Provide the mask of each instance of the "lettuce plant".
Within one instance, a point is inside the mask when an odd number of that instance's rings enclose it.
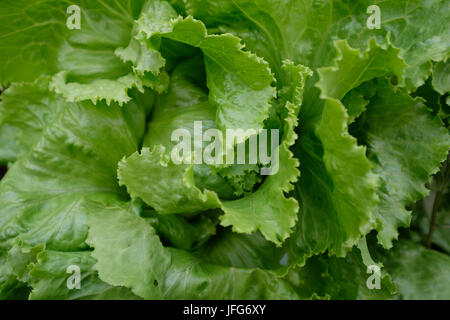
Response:
[[[122,0],[112,1],[0,0],[0,158],[5,174],[0,183],[0,299],[450,299],[450,239],[445,228],[450,218],[448,191],[449,174],[447,156],[450,146],[448,126],[450,80],[448,59],[450,52],[450,6],[443,0],[329,0],[214,0]],[[228,137],[212,154],[221,161],[218,150],[243,156],[243,163],[189,161],[218,141],[217,135]],[[193,151],[178,162],[173,155],[181,139],[174,140],[174,132],[184,132]],[[254,160],[250,150],[251,141],[258,141],[259,158]],[[262,150],[269,145],[271,164],[261,159]],[[198,142],[196,124],[202,124],[202,140]],[[228,132],[240,132],[229,143]],[[217,136],[203,136],[208,129]]]

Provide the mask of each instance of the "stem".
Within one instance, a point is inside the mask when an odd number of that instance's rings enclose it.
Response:
[[[432,240],[432,236],[435,229],[435,227],[439,203],[442,191],[438,189],[435,196],[432,211],[430,223],[429,230],[426,241],[428,249],[429,248],[431,247]]]

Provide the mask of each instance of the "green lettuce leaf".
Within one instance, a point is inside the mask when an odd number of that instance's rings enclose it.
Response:
[[[216,193],[207,189],[201,190],[195,184],[193,165],[178,165],[173,163],[165,147],[160,145],[155,145],[150,149],[146,148],[119,163],[118,175],[121,184],[126,186],[133,198],[139,197],[160,213],[193,213],[204,210],[218,208],[223,209],[224,215],[220,218],[222,226],[228,226],[232,225],[235,232],[248,233],[259,231],[269,240],[279,245],[288,237],[295,223],[298,206],[294,198],[286,198],[283,194],[292,190],[292,183],[296,181],[298,174],[298,162],[293,156],[289,149],[294,143],[297,136],[294,132],[297,122],[296,117],[302,100],[303,88],[306,78],[310,73],[309,69],[286,62],[284,67],[291,73],[292,87],[285,88],[280,97],[286,101],[286,115],[281,144],[278,148],[280,163],[276,165],[280,168],[277,173],[267,178],[257,191],[246,195],[242,199],[221,201]],[[169,123],[169,129],[188,126],[192,127],[191,113],[187,112],[180,116],[171,113],[171,105],[167,104],[168,109],[155,109],[154,119],[156,128],[152,128],[153,121],[150,122],[150,134],[144,139],[144,145],[159,142],[171,145],[167,141],[171,131],[163,124]],[[203,120],[207,105],[196,105],[192,114],[197,115],[201,114]],[[192,110],[180,101],[180,108],[172,108],[175,111]],[[166,135],[160,138],[161,134],[167,131]],[[186,114],[191,122],[185,120]],[[168,120],[160,122],[161,117]],[[198,93],[198,100],[203,96]],[[167,101],[171,101],[168,95]],[[154,129],[155,135],[151,134]],[[158,130],[159,125],[162,130]]]
[[[263,122],[268,116],[270,105],[270,101],[275,95],[275,88],[271,86],[274,79],[266,62],[255,55],[243,50],[243,46],[238,38],[228,34],[222,35],[208,35],[203,23],[190,17],[185,18],[179,17],[167,2],[157,1],[147,1],[137,22],[137,39],[154,42],[163,37],[199,48],[204,55],[210,101],[217,106],[217,112],[216,121],[219,128],[223,130],[233,128],[258,130],[263,128]],[[241,136],[237,143],[243,142],[248,135]]]
[[[197,249],[206,243],[212,236],[216,234],[216,228],[218,224],[218,220],[208,212],[193,219],[188,220],[178,215],[169,215],[159,214],[154,211],[146,210],[143,214],[147,221],[155,230],[162,240],[166,241],[171,246],[181,249],[191,251]]]
[[[429,300],[442,299],[446,300],[450,298],[450,291],[448,285],[450,282],[449,276],[450,264],[450,257],[434,250],[427,249],[420,245],[407,240],[402,240],[394,245],[393,249],[386,252],[380,257],[386,269],[392,277],[396,284],[398,289],[397,299],[410,300]]]
[[[45,244],[37,245],[33,247],[28,246],[24,245],[21,241],[16,241],[16,244],[9,250],[7,258],[7,263],[10,267],[12,272],[16,278],[16,279],[25,284],[30,282],[29,271],[28,266],[36,261],[37,255],[45,249]]]
[[[341,102],[343,103],[347,110],[348,118],[348,125],[352,124],[355,120],[357,118],[366,110],[367,106],[370,102],[370,98],[376,93],[373,89],[373,81],[369,81],[352,90],[345,95]]]
[[[440,299],[450,299],[449,285],[448,189],[444,182],[448,163],[435,175],[450,150],[448,65],[450,30],[445,22],[450,19],[450,8],[444,0],[359,0],[355,1],[277,0],[120,0],[110,1],[0,0],[0,179],[0,299]],[[270,164],[277,171],[267,176],[268,165],[176,164],[170,155],[176,145],[171,136],[175,129],[185,129],[194,137],[194,121],[201,121],[204,129],[244,129],[232,146],[234,152],[262,129],[279,130],[278,161]],[[70,30],[66,24],[72,4],[81,8],[81,29]],[[380,28],[370,28],[368,6],[377,5],[381,11]],[[370,288],[374,268],[380,268],[380,288]],[[72,270],[80,270],[80,288],[71,288]],[[430,225],[435,231],[424,248]]]
[[[93,300],[97,299],[104,300],[117,300],[139,299],[136,295],[132,294],[129,289],[122,287],[114,287],[100,280],[94,267],[95,261],[91,256],[91,251],[68,252],[50,251],[46,250],[38,254],[36,262],[30,264],[30,283],[33,288],[29,298],[36,300],[71,300],[75,299],[80,300],[86,299]],[[80,279],[79,288],[69,288],[68,283],[69,279],[72,274],[70,267],[78,267],[80,274]]]
[[[450,234],[448,230],[450,223],[450,207],[449,202],[445,200],[448,195],[448,191],[441,196],[441,199],[437,212],[436,224],[432,234],[431,243],[437,246],[448,254],[450,254]],[[425,240],[430,231],[431,215],[433,205],[436,198],[436,192],[432,190],[430,194],[423,202],[419,204],[419,209],[416,208],[416,214],[418,214],[415,221],[413,221],[413,225],[415,228],[416,226]]]
[[[88,199],[94,199],[102,204],[121,205],[128,207],[135,207],[132,203],[126,204],[122,201],[128,199],[126,193],[118,186],[115,174],[117,163],[124,155],[128,155],[137,150],[145,128],[145,117],[149,107],[144,104],[140,96],[136,96],[136,102],[130,102],[124,109],[115,104],[108,106],[103,103],[93,104],[89,102],[77,103],[64,103],[64,108],[56,115],[55,119],[43,126],[41,136],[27,154],[20,157],[10,169],[0,184],[0,197],[3,205],[0,211],[0,241],[7,248],[16,243],[24,247],[19,251],[16,245],[10,250],[8,260],[12,267],[4,276],[11,276],[33,285],[28,274],[28,264],[33,261],[34,253],[28,254],[27,248],[44,244],[48,250],[75,251],[86,249],[87,226],[86,221],[88,215],[97,209]],[[45,292],[36,295],[41,298],[50,298],[51,293],[60,294],[47,287]],[[51,103],[50,95],[41,97]],[[110,290],[103,285],[99,290]],[[119,289],[111,289],[113,293]],[[103,297],[108,297],[106,292]]]
[[[295,147],[296,155],[300,160],[301,177],[295,189],[297,198],[300,202],[299,219],[290,246],[299,261],[303,261],[304,257],[323,252],[328,249],[330,253],[342,256],[373,228],[373,212],[378,202],[376,192],[378,177],[372,171],[372,167],[366,156],[365,147],[357,145],[356,139],[349,134],[347,124],[349,120],[345,107],[340,100],[349,92],[362,83],[374,78],[397,72],[401,79],[403,62],[397,55],[399,51],[389,46],[383,49],[372,39],[367,50],[363,53],[350,47],[344,40],[335,42],[339,54],[335,60],[335,66],[319,69],[320,79],[316,86],[321,89],[320,100],[318,92],[312,91],[306,97],[300,113],[300,122],[305,124],[300,130],[300,141]],[[335,85],[335,79],[339,79],[339,84]]]
[[[428,186],[431,190],[430,195],[413,206],[413,219],[413,225],[420,233],[427,244],[431,246],[433,244],[437,246],[441,249],[450,254],[450,234],[447,230],[450,224],[450,202],[446,201],[448,198],[450,190],[450,166],[449,164],[450,154],[438,173],[434,176],[433,180]]]
[[[87,229],[84,223],[90,209],[84,200],[89,198],[106,203],[114,203],[127,197],[126,193],[118,186],[115,175],[117,163],[124,155],[130,154],[137,149],[144,130],[145,112],[144,108],[134,102],[127,105],[126,109],[121,109],[116,105],[109,107],[105,104],[93,104],[86,102],[78,104],[68,103],[55,119],[44,128],[42,136],[26,156],[21,157],[10,169],[0,184],[0,196],[2,204],[0,211],[0,241],[6,241],[19,236],[23,243],[30,246],[46,243],[48,249],[59,250],[77,250],[86,248],[85,240]]]
[[[9,246],[0,245],[0,300],[6,300],[25,299],[28,297],[30,290],[27,285],[19,281],[11,268],[11,265],[7,262]]]
[[[284,281],[267,271],[257,268],[247,268],[231,267],[205,262],[199,257],[191,253],[176,249],[164,248],[154,230],[145,220],[117,207],[115,208],[99,208],[95,214],[89,216],[88,221],[90,227],[88,243],[94,247],[93,256],[98,262],[95,266],[99,273],[100,279],[116,285],[122,285],[129,288],[136,294],[145,298],[160,299],[286,299],[297,297],[293,289]]]
[[[330,65],[337,52],[336,66],[320,70],[320,82],[317,75],[307,82],[304,103],[300,113],[300,138],[296,148],[296,155],[300,160],[301,177],[297,189],[297,197],[300,201],[299,225],[296,229],[300,251],[309,254],[322,252],[328,248],[341,255],[374,225],[372,214],[378,201],[376,196],[377,180],[365,155],[365,149],[357,146],[355,139],[348,135],[346,123],[354,121],[369,103],[362,98],[349,104],[349,118],[343,105],[339,101],[361,84],[374,78],[395,74],[397,83],[402,84],[404,78],[410,90],[423,83],[430,73],[431,60],[441,60],[447,55],[448,47],[441,39],[445,38],[449,30],[435,26],[425,32],[419,30],[418,26],[423,25],[425,16],[431,16],[444,21],[450,12],[441,1],[424,4],[418,1],[405,3],[390,1],[377,3],[381,10],[381,30],[371,30],[366,27],[368,1],[359,1],[351,6],[347,6],[338,1],[315,3],[308,1],[289,1],[281,5],[277,1],[265,0],[232,1],[224,0],[204,7],[199,0],[190,0],[186,2],[187,12],[203,20],[210,29],[235,34],[242,38],[249,48],[266,59],[275,73],[280,87],[285,79],[281,66],[283,59],[288,58],[298,63],[304,63],[314,69]],[[369,44],[367,51],[361,54],[341,40],[335,41],[344,37],[353,48],[363,49]],[[321,90],[325,101],[318,104],[319,92],[312,85],[316,84]],[[353,172],[354,178],[350,183],[349,172]],[[399,23],[407,16],[406,24]],[[353,207],[352,211],[345,207],[349,204]],[[377,40],[369,40],[375,36]]]
[[[21,151],[19,146],[20,145],[16,144],[17,135],[20,131],[16,128],[7,124],[2,124],[0,127],[0,165],[5,166],[9,163],[15,162],[17,156]]]
[[[233,225],[233,231],[243,233],[251,233],[258,230],[269,240],[280,246],[291,232],[297,218],[298,202],[292,197],[286,198],[285,194],[293,190],[293,184],[297,181],[299,173],[298,168],[298,161],[293,155],[290,149],[297,139],[297,135],[294,131],[297,125],[297,116],[303,97],[303,87],[306,80],[311,73],[309,69],[300,65],[295,65],[289,61],[285,61],[283,68],[290,74],[292,83],[290,87],[285,87],[281,96],[286,102],[285,106],[287,115],[284,121],[284,134],[280,145],[278,149],[280,162],[278,165],[279,169],[276,174],[268,176],[262,185],[255,192],[234,201],[224,201],[222,207],[225,214],[221,217],[221,225],[226,226]]]
[[[80,30],[67,30],[65,40],[58,44],[57,59],[58,63],[56,67],[59,72],[54,76],[51,85],[53,90],[61,94],[70,102],[76,101],[91,100],[95,103],[104,99],[108,105],[113,101],[123,104],[131,100],[127,93],[133,87],[143,91],[143,81],[138,75],[134,74],[130,65],[123,62],[120,57],[116,55],[115,50],[126,45],[130,40],[132,33],[133,21],[139,14],[143,1],[123,0],[111,3],[83,1],[79,4],[82,13]]]
[[[433,73],[432,82],[434,89],[442,95],[446,94],[446,93],[450,92],[450,62],[447,58],[445,61],[441,61],[433,65]]]
[[[56,71],[55,61],[56,62],[58,42],[62,40],[66,31],[65,21],[67,17],[64,13],[70,4],[66,1],[46,0],[34,1],[30,6],[30,2],[25,0],[16,2],[1,1],[2,10],[0,14],[0,24],[2,27],[0,33],[0,62],[0,84],[16,81],[32,81],[43,73],[47,72],[52,73]]]
[[[52,93],[48,91],[49,79],[42,77],[31,83],[14,83],[1,95],[2,99],[0,102],[0,125],[2,129],[0,134],[1,148],[5,153],[1,155],[0,161],[7,162],[14,162],[21,153],[25,153],[33,147],[39,139],[45,126],[53,121],[65,104],[64,100]]]
[[[205,22],[208,27],[223,32],[230,32],[241,37],[250,49],[267,60],[279,79],[283,79],[281,68],[283,59],[289,59],[296,63],[301,63],[313,69],[318,67],[330,65],[335,54],[333,40],[346,39],[352,47],[363,49],[370,38],[375,35],[379,44],[388,44],[387,35],[392,44],[400,49],[400,55],[407,64],[405,76],[407,86],[410,92],[422,84],[430,76],[432,64],[430,60],[439,61],[448,56],[449,48],[448,39],[450,31],[444,23],[450,18],[450,9],[443,0],[421,1],[422,0],[404,1],[389,0],[385,1],[357,0],[350,5],[339,0],[327,1],[299,0],[291,0],[281,3],[275,0],[243,0],[238,2],[233,0],[219,0],[205,6],[202,0],[186,0],[186,12]],[[381,9],[380,29],[368,29],[367,24],[370,15],[366,9],[372,5],[376,5]]]
[[[411,213],[405,209],[406,205],[417,201],[426,196],[429,192],[424,185],[430,180],[430,176],[438,171],[441,162],[445,160],[450,146],[450,136],[439,119],[431,114],[422,103],[411,98],[407,93],[400,89],[392,87],[386,80],[379,80],[377,94],[371,101],[364,116],[361,130],[369,148],[368,152],[375,171],[381,178],[380,186],[377,192],[381,200],[375,211],[375,217],[377,221],[378,239],[383,246],[389,249],[392,245],[392,240],[398,237],[397,227],[408,227],[411,219]]]
[[[191,144],[191,148],[195,144],[194,139],[195,135],[194,126],[194,121],[201,121],[203,133],[208,130],[217,128],[215,121],[216,113],[217,109],[208,102],[208,96],[206,92],[206,84],[205,75],[201,72],[204,68],[204,63],[200,56],[196,55],[180,62],[172,71],[170,83],[167,94],[159,96],[147,125],[147,130],[142,145],[144,147],[152,148],[158,145],[164,146],[168,151],[172,150],[178,144],[171,140],[173,132],[179,129],[188,130],[192,139]],[[233,198],[234,187],[227,181],[225,171],[206,164],[195,164],[193,168],[194,172],[194,180],[199,189],[208,189],[217,193],[222,197],[229,198]],[[207,143],[202,143],[203,148],[207,147]],[[255,169],[259,169],[255,164]],[[240,176],[246,174],[242,172]],[[252,185],[247,188],[251,189]]]
[[[1,57],[3,62],[0,67],[0,82],[5,83],[13,81],[31,81],[43,73],[55,75],[51,83],[52,89],[61,94],[69,101],[91,100],[95,102],[104,99],[108,104],[114,101],[122,104],[130,101],[129,90],[136,87],[142,92],[145,85],[163,90],[164,86],[160,88],[157,80],[150,81],[134,74],[130,64],[124,63],[115,52],[116,49],[126,46],[131,39],[134,20],[138,17],[144,1],[120,0],[110,3],[79,0],[74,3],[69,1],[40,0],[29,3],[17,2],[13,4],[2,4],[3,9],[0,18],[0,24],[4,26],[0,34]],[[74,12],[68,13],[68,8],[76,4],[80,10],[80,29],[70,29],[66,24]]]
[[[333,256],[319,255],[310,258],[302,268],[292,269],[289,273],[287,277],[295,287],[300,296],[320,299],[357,300],[355,299],[370,300],[389,299],[393,298],[396,291],[396,287],[391,278],[385,271],[382,264],[374,262],[370,256],[366,245],[362,242],[358,247],[353,248],[345,258],[338,258]],[[379,267],[379,287],[369,288],[368,283],[374,285],[369,277],[376,275],[370,267]]]

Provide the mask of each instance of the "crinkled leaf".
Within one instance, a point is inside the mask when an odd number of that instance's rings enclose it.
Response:
[[[46,242],[49,249],[64,250],[77,250],[85,247],[84,241],[88,230],[85,224],[86,215],[92,210],[83,202],[89,198],[106,203],[113,203],[127,195],[118,185],[116,179],[116,163],[125,155],[130,154],[136,150],[143,132],[145,115],[144,108],[133,103],[128,104],[125,110],[116,105],[108,106],[103,103],[95,106],[89,102],[77,104],[65,104],[64,110],[58,114],[57,118],[43,130],[43,136],[26,156],[20,158],[10,169],[0,183],[0,197],[2,205],[0,209],[0,241],[20,236],[24,244],[32,246]]]
[[[110,3],[81,0],[76,3],[68,1],[38,0],[31,3],[16,2],[2,4],[4,14],[0,14],[0,23],[3,27],[0,35],[3,61],[6,61],[0,67],[0,82],[15,81],[31,81],[42,73],[53,74],[58,73],[52,82],[52,87],[71,101],[80,101],[90,99],[95,101],[104,99],[108,102],[115,101],[121,104],[130,101],[127,91],[133,87],[141,88],[148,85],[133,74],[131,66],[123,62],[115,53],[116,49],[127,45],[130,40],[134,19],[138,16],[144,1],[120,0]],[[77,5],[80,10],[80,29],[71,29],[66,25],[76,13],[67,11],[71,5]]]
[[[429,191],[425,188],[425,184],[430,180],[430,175],[437,172],[441,162],[445,160],[450,146],[450,136],[438,118],[431,115],[424,105],[420,102],[415,100],[402,90],[394,88],[385,80],[379,80],[378,85],[378,91],[376,96],[372,99],[364,118],[363,133],[366,137],[369,148],[369,156],[376,172],[381,178],[380,186],[377,192],[381,200],[375,212],[379,241],[383,246],[388,248],[392,246],[392,240],[398,237],[397,227],[408,227],[411,219],[411,213],[404,208],[407,204],[415,202],[427,195]]]
[[[122,287],[114,287],[100,280],[94,267],[95,259],[91,257],[91,251],[60,252],[58,251],[43,251],[37,255],[37,261],[30,266],[30,283],[33,289],[30,295],[30,299],[39,300],[61,300],[86,299],[117,300],[139,299],[129,289]],[[78,269],[80,273],[80,279],[79,288],[71,287],[75,284],[69,279],[77,275]]]
[[[206,262],[192,254],[181,250],[164,248],[155,234],[154,229],[141,218],[121,209],[115,208],[99,210],[89,218],[90,231],[89,236],[89,242],[94,248],[93,256],[98,260],[96,267],[99,272],[100,278],[114,284],[124,285],[145,298],[190,299],[290,299],[298,297],[286,282],[267,271],[257,268],[244,268],[224,266]]]
[[[216,234],[216,228],[218,224],[218,220],[214,217],[211,217],[206,213],[188,221],[183,217],[179,215],[169,215],[159,214],[155,212],[146,212],[145,217],[148,222],[155,230],[159,236],[172,246],[184,250],[194,250],[206,243],[210,238],[212,236]]]
[[[119,164],[119,179],[121,184],[126,185],[129,192],[133,197],[140,197],[160,213],[174,213],[195,212],[215,208],[220,208],[225,212],[220,221],[223,226],[233,226],[234,231],[242,233],[251,233],[259,230],[269,240],[279,245],[288,237],[295,222],[298,205],[296,200],[292,198],[286,198],[284,194],[292,190],[292,184],[298,177],[298,161],[294,158],[289,148],[295,142],[296,136],[294,129],[297,124],[296,116],[302,99],[302,87],[310,71],[304,67],[286,63],[285,67],[292,73],[292,91],[286,90],[285,96],[288,115],[285,120],[284,134],[281,144],[276,152],[279,152],[279,163],[274,163],[276,173],[268,177],[256,192],[246,195],[241,199],[230,201],[220,201],[216,193],[206,189],[202,191],[195,186],[193,165],[176,165],[169,158],[168,152],[161,146],[157,146],[152,149],[144,148],[140,154],[136,153]],[[158,136],[162,130],[155,130],[156,137],[146,137],[147,144],[153,141],[162,141]],[[160,113],[170,118],[178,119],[177,115],[170,116],[171,110],[162,109]],[[162,142],[168,139],[167,134]],[[189,107],[185,107],[178,110],[184,110]],[[153,183],[158,180],[162,183]],[[150,128],[150,132],[155,129]]]
[[[263,60],[252,54],[243,50],[243,46],[238,38],[228,34],[222,35],[208,35],[203,23],[190,17],[184,18],[177,18],[177,14],[168,3],[159,1],[148,1],[144,7],[140,17],[137,21],[137,39],[148,39],[155,42],[160,36],[193,46],[201,49],[205,57],[205,61],[210,101],[217,106],[217,113],[216,120],[218,127],[223,130],[233,128],[257,130],[263,128],[263,122],[268,116],[270,101],[275,96],[275,88],[270,85],[274,80],[267,63]],[[237,142],[243,142],[248,135],[243,135]]]
[[[407,240],[401,240],[394,245],[393,249],[386,252],[380,257],[387,271],[392,277],[397,286],[398,292],[397,296],[399,299],[412,300],[432,300],[441,299],[446,300],[450,299],[450,291],[449,287],[450,281],[450,258],[448,255],[432,250],[427,249],[420,245]]]
[[[113,100],[122,104],[131,100],[131,99],[128,95],[128,89],[136,88],[143,92],[143,87],[142,80],[135,75],[130,73],[114,80],[100,79],[96,79],[88,84],[73,82],[67,83],[67,73],[63,71],[54,76],[51,85],[52,90],[59,94],[63,95],[67,101],[72,102],[78,101],[91,100],[94,104],[104,99],[109,106]]]
[[[338,100],[365,81],[391,73],[390,67],[401,75],[401,68],[396,68],[403,63],[397,56],[397,50],[391,47],[381,48],[372,40],[367,50],[363,53],[351,48],[343,41],[336,42],[339,54],[335,61],[335,66],[319,69],[320,79],[317,85],[321,90],[321,100],[313,106],[311,100],[305,100],[306,111],[300,113],[300,119],[305,125],[301,130],[301,135],[296,148],[296,154],[300,159],[301,177],[296,187],[296,191],[300,204],[299,221],[293,236],[293,249],[300,257],[304,254],[320,253],[327,249],[341,256],[373,227],[372,213],[378,201],[376,194],[377,176],[372,173],[372,167],[365,154],[365,148],[357,145],[356,139],[349,134],[347,124],[349,120],[345,106]],[[318,99],[320,95],[311,93],[304,99]],[[357,68],[347,68],[352,61]],[[339,79],[337,86],[330,79]]]
[[[292,74],[292,91],[285,94],[290,96],[286,106],[288,115],[284,120],[284,135],[280,144],[277,148],[279,163],[271,163],[279,170],[274,174],[268,176],[262,185],[254,192],[234,201],[223,201],[222,208],[225,214],[221,218],[221,225],[226,226],[233,226],[234,232],[251,233],[258,230],[269,240],[279,245],[289,236],[297,218],[298,204],[294,198],[286,198],[284,194],[291,191],[298,178],[298,161],[289,149],[295,142],[297,136],[294,131],[297,125],[297,115],[303,96],[303,86],[306,79],[310,74],[310,70],[302,66],[296,66],[287,62],[284,66]]]
[[[15,161],[20,154],[26,152],[33,147],[40,138],[44,127],[55,119],[58,113],[65,105],[64,100],[49,91],[48,86],[49,82],[48,78],[42,77],[32,83],[13,83],[2,95],[2,101],[0,101],[0,125],[2,129],[0,136],[0,141],[3,141],[2,148],[7,153],[0,159],[4,161]]]
[[[433,66],[433,73],[432,82],[434,89],[443,95],[449,92],[450,92],[450,60],[448,59],[445,61],[441,61],[437,63]]]
[[[361,246],[350,251],[345,258],[339,258],[332,256],[320,255],[309,258],[306,265],[301,268],[291,270],[288,275],[288,279],[294,284],[299,295],[305,298],[340,299],[354,300],[359,299],[368,300],[391,299],[396,292],[396,287],[382,265],[374,262],[371,258],[366,246]],[[374,275],[374,269],[369,269],[368,266],[376,266],[380,268],[380,287],[370,289],[368,284],[373,285],[369,278]]]
[[[54,72],[56,68],[55,64],[56,60],[58,43],[63,38],[66,31],[65,21],[67,17],[64,12],[69,5],[67,1],[49,0],[42,0],[31,3],[25,0],[12,2],[6,1],[1,1],[0,25],[2,26],[0,33],[0,62],[0,84],[16,81],[32,81],[43,73],[47,72],[49,73]]]
[[[119,163],[118,176],[121,185],[127,186],[127,190],[133,198],[139,197],[154,208],[160,213],[191,213],[218,207],[219,201],[217,194],[209,190],[202,191],[195,186],[193,165],[179,165],[173,163],[163,146],[157,146],[153,149],[143,148],[140,153],[135,153],[131,156],[123,160]]]
[[[178,64],[171,73],[171,79],[167,94],[158,97],[150,119],[147,125],[147,130],[142,145],[144,147],[152,148],[158,145],[164,146],[167,150],[168,156],[170,151],[178,144],[172,140],[172,135],[175,131],[180,129],[187,130],[190,134],[191,139],[190,144],[191,148],[196,144],[194,140],[195,136],[194,125],[195,121],[201,122],[202,128],[202,135],[209,129],[216,129],[217,127],[215,122],[216,108],[209,103],[207,94],[204,90],[205,86],[205,77],[202,71],[204,65],[200,56],[197,55]],[[195,164],[193,169],[195,182],[199,189],[208,189],[217,192],[219,196],[227,198],[233,198],[233,189],[232,185],[219,175],[216,169],[205,164]],[[207,143],[203,143],[203,147],[206,147]]]
[[[444,0],[421,1],[423,0],[404,1],[391,0],[385,1],[360,0],[349,3],[338,0],[329,1],[289,0],[281,3],[276,0],[218,0],[205,6],[202,0],[186,0],[186,11],[205,22],[207,26],[216,28],[223,32],[231,32],[242,38],[250,49],[267,60],[279,79],[283,81],[281,67],[283,59],[290,59],[296,63],[302,63],[313,69],[331,64],[334,55],[333,40],[346,39],[352,47],[363,49],[369,38],[376,36],[379,44],[387,44],[386,38],[388,34],[392,44],[400,49],[400,55],[408,65],[405,71],[405,77],[408,88],[413,90],[422,84],[431,73],[431,60],[439,61],[448,55],[450,45],[448,41],[450,30],[445,22],[450,19],[450,9]],[[369,29],[366,24],[370,16],[367,12],[367,8],[375,4],[380,8],[381,16],[380,29]]]

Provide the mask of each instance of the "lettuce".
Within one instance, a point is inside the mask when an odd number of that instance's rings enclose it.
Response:
[[[41,0],[0,2],[0,163],[6,172],[0,183],[0,299],[449,299],[450,240],[441,225],[448,224],[449,89],[448,58],[450,51],[450,8],[443,0],[409,1],[217,0],[166,1],[162,0],[72,1]],[[380,29],[366,27],[367,7],[376,4],[381,10]],[[68,6],[80,7],[80,28],[68,28]],[[70,286],[72,268],[78,269],[77,287]]]

